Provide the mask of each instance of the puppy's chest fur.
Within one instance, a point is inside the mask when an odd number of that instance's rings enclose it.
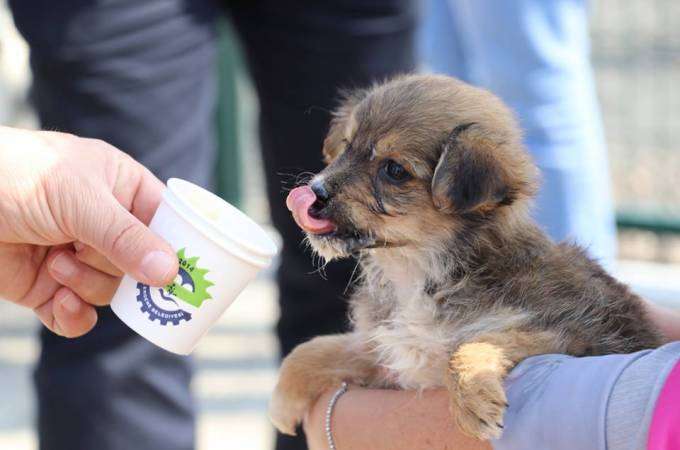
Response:
[[[387,371],[386,375],[389,382],[406,389],[423,388],[441,386],[450,348],[457,339],[457,323],[449,323],[443,320],[438,313],[433,301],[416,285],[404,292],[386,291],[383,298],[371,298],[379,303],[377,310],[369,302],[355,303],[354,313],[356,329],[371,349],[379,365]]]
[[[446,295],[429,286],[430,281],[421,273],[415,271],[395,282],[383,279],[373,280],[376,285],[362,286],[356,293],[352,302],[352,317],[355,330],[386,373],[385,385],[393,385],[405,389],[425,389],[444,386],[447,365],[453,349],[483,332],[497,331],[521,323],[527,315],[507,308],[492,308],[485,311],[469,306],[474,304],[464,282],[447,286]]]

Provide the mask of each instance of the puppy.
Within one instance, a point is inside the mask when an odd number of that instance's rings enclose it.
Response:
[[[371,387],[410,389],[446,388],[450,396],[451,412],[461,430],[481,440],[500,437],[506,400],[503,387],[504,376],[521,360],[536,354],[563,353],[580,356],[631,352],[660,345],[661,337],[645,314],[641,299],[605,272],[575,244],[551,242],[529,217],[529,206],[537,185],[538,172],[522,145],[518,125],[509,110],[493,94],[445,76],[402,76],[379,86],[350,93],[335,114],[322,151],[328,166],[307,185],[291,191],[287,203],[314,250],[326,260],[356,256],[363,272],[351,299],[352,333],[319,337],[297,347],[284,361],[270,407],[270,418],[280,431],[291,434],[320,393],[345,381]]]

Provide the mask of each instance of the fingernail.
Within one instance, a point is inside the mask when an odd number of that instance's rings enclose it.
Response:
[[[85,244],[82,243],[78,241],[74,241],[76,242],[73,242],[73,246],[76,252],[79,252],[85,248]]]
[[[53,259],[51,266],[52,271],[59,277],[64,279],[68,279],[72,277],[75,273],[77,269],[76,265],[71,258],[71,257],[64,253],[62,253],[57,256]]]
[[[162,251],[152,251],[143,258],[141,264],[141,271],[145,277],[155,283],[161,285],[174,275],[173,273],[177,265],[177,257]]]
[[[80,311],[81,305],[81,301],[72,294],[68,293],[63,296],[60,302],[62,306],[65,310],[71,314],[75,315]]]

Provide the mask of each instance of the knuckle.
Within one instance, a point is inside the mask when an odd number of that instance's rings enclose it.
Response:
[[[82,269],[77,269],[69,281],[67,286],[80,296],[81,298],[89,300],[89,297],[97,291],[98,287],[97,288],[98,283],[96,281],[93,277],[87,275]]]
[[[87,283],[83,283],[83,291],[77,293],[86,301],[94,305],[101,306],[109,303],[114,293],[118,283],[116,279],[109,279],[106,275],[102,275],[96,278],[94,277]]]
[[[96,306],[102,306],[108,304],[113,294],[113,291],[107,287],[101,286],[89,288],[87,293],[81,296],[86,302]]]
[[[76,257],[80,262],[100,271],[115,277],[119,277],[124,274],[104,256],[89,246],[76,253]]]
[[[110,225],[106,235],[106,239],[107,243],[104,247],[112,254],[120,255],[132,251],[141,242],[142,234],[140,228],[135,222],[125,222],[119,221]]]
[[[83,144],[91,147],[100,149],[105,150],[112,146],[103,140],[102,139],[94,138],[80,138],[80,139]]]

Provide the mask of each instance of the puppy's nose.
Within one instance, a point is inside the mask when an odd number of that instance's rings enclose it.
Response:
[[[314,180],[310,185],[310,187],[316,196],[318,201],[324,203],[329,200],[330,196],[324,184],[321,180]]]
[[[319,219],[325,219],[327,214],[326,208],[330,195],[325,186],[322,180],[315,180],[310,183],[310,187],[316,197],[315,201],[310,207],[308,211],[309,215],[314,218]]]

